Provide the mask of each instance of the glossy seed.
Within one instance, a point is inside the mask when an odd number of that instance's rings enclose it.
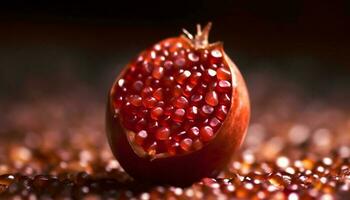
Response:
[[[217,85],[217,91],[222,92],[230,92],[231,90],[231,83],[228,81],[224,80],[220,80]]]
[[[200,131],[200,136],[201,140],[205,142],[209,141],[213,138],[214,134],[213,129],[209,126],[205,126],[201,128]]]
[[[148,86],[144,88],[143,88],[141,92],[141,97],[145,98],[151,96],[153,93],[153,88],[149,86]]]
[[[227,107],[223,105],[222,105],[216,110],[215,115],[218,119],[223,120],[225,119],[228,111],[227,112]]]
[[[217,58],[221,58],[222,57],[222,53],[219,51],[221,50],[215,49],[211,51],[210,54],[212,57]]]
[[[174,106],[170,105],[169,105],[165,107],[164,114],[168,116],[172,115],[174,110]]]
[[[143,87],[143,82],[139,80],[137,81],[136,81],[133,83],[133,87],[134,91],[139,92],[140,92]]]
[[[200,101],[201,103],[201,101],[203,98],[203,96],[199,94],[195,94],[191,96],[191,101],[195,104],[197,105]]]
[[[191,137],[195,137],[199,136],[199,128],[194,126],[193,128],[192,126],[191,130],[190,128],[188,132]]]
[[[185,114],[185,110],[181,108],[180,109],[176,109],[172,117],[173,120],[177,122],[182,122]]]
[[[140,145],[142,145],[144,141],[147,137],[148,135],[146,131],[144,130],[142,130],[138,132],[135,136],[135,142]]]
[[[225,80],[229,81],[231,78],[231,74],[229,70],[230,69],[226,69],[222,67],[221,67],[216,70],[217,74],[217,78],[220,80]]]
[[[199,60],[199,56],[196,54],[192,52],[188,54],[188,59],[193,62],[198,62]]]
[[[173,62],[169,60],[166,60],[164,63],[164,68],[167,70],[171,70],[173,66]]]
[[[189,83],[192,85],[194,85],[198,84],[199,81],[202,75],[200,72],[196,72],[192,73],[192,74],[189,79]]]
[[[129,100],[132,105],[137,107],[142,105],[142,98],[140,96],[136,95],[132,95],[133,96],[129,97]]]
[[[209,121],[209,125],[213,128],[215,129],[221,126],[221,124],[220,120],[215,117],[214,117]]]
[[[162,100],[163,98],[163,89],[161,88],[159,88],[155,90],[153,94],[154,97],[158,100]]]
[[[158,120],[163,114],[163,109],[160,107],[154,107],[151,111],[151,118],[155,120]]]
[[[201,109],[201,113],[204,115],[210,115],[212,112],[213,114],[214,108],[208,105],[203,105]]]
[[[139,131],[146,128],[147,123],[145,119],[143,118],[139,119],[140,120],[136,123],[135,127],[137,131]]]
[[[164,68],[162,67],[156,67],[153,69],[152,76],[156,79],[161,79],[163,76],[164,72]]]
[[[195,119],[197,114],[198,114],[198,108],[196,106],[192,106],[188,108],[187,107],[186,116],[188,119]]]
[[[170,135],[170,131],[169,128],[163,127],[162,127],[158,129],[155,136],[157,140],[166,140],[168,139]]]
[[[219,100],[221,104],[223,104],[227,106],[230,104],[231,100],[228,94],[226,93],[225,93],[221,95],[219,99],[221,100]]]
[[[175,60],[175,64],[177,67],[181,67],[185,65],[186,61],[185,58],[181,57],[180,57]]]
[[[187,107],[188,103],[188,101],[186,97],[182,96],[178,98],[177,98],[174,104],[175,106],[175,107],[179,108],[183,108]]]
[[[191,140],[193,139],[187,138],[183,139],[180,143],[180,147],[185,151],[190,151],[192,146],[193,141]]]
[[[151,108],[155,106],[157,102],[157,100],[153,97],[148,97],[146,98],[142,101],[143,105],[147,108]]]
[[[205,99],[206,103],[209,105],[214,106],[218,105],[219,102],[217,93],[214,91],[210,91],[206,94]]]
[[[205,72],[204,80],[208,82],[212,82],[212,79],[213,81],[216,77],[216,71],[212,69],[207,69]]]
[[[191,76],[191,72],[187,70],[184,71],[178,75],[175,79],[176,79],[177,83],[182,84],[184,84],[186,79]]]
[[[183,90],[182,90],[181,86],[177,84],[177,85],[174,86],[173,91],[173,96],[176,97],[180,97],[178,96],[182,95]]]

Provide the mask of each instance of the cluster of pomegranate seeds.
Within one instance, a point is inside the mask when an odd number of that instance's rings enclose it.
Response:
[[[202,49],[196,49],[190,45],[188,41],[176,39],[168,39],[157,44],[153,48],[142,53],[129,67],[115,85],[113,96],[113,103],[116,113],[120,115],[123,126],[135,135],[131,138],[135,144],[140,146],[147,154],[152,156],[161,153],[166,153],[172,155],[180,154],[200,149],[206,143],[214,138],[216,132],[221,126],[230,108],[233,88],[231,72],[224,60],[221,48],[217,47]]]

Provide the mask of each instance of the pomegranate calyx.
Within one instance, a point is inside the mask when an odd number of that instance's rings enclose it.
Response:
[[[184,38],[190,41],[190,44],[196,49],[204,49],[209,47],[220,46],[218,45],[222,46],[222,42],[218,42],[212,43],[210,44],[208,40],[210,31],[212,26],[212,24],[211,22],[207,22],[209,23],[202,29],[200,24],[197,24],[197,32],[195,36],[193,36],[190,32],[185,29],[183,29]]]

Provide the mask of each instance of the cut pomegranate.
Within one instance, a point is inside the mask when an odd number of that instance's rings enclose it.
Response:
[[[124,69],[111,89],[108,101],[107,120],[108,136],[113,152],[126,171],[135,178],[157,182],[184,184],[197,180],[205,176],[215,175],[229,160],[234,150],[238,148],[244,137],[249,118],[249,102],[245,84],[237,68],[224,52],[222,43],[208,44],[208,34],[211,26],[210,22],[202,31],[198,25],[198,34],[194,37],[185,30],[186,36],[167,39],[156,44],[142,53]]]

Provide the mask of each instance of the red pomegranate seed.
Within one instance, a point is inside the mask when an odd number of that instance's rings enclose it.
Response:
[[[154,97],[158,100],[162,100],[163,98],[163,89],[162,88],[158,88],[158,90],[157,88],[153,94]]]
[[[187,101],[186,97],[182,96],[178,98],[177,98],[175,102],[174,103],[175,107],[180,108],[185,108],[188,104],[188,99]]]
[[[121,107],[123,103],[123,97],[121,96],[119,96],[115,98],[113,104],[116,110],[119,110]]]
[[[170,141],[166,144],[166,146],[167,152],[171,155],[176,155],[177,153],[177,151],[179,147],[180,146],[178,142]]]
[[[194,86],[188,85],[186,85],[184,91],[183,92],[184,96],[189,97],[191,96],[193,92],[192,93]]]
[[[164,76],[163,82],[165,87],[173,87],[174,77],[172,76],[166,76],[165,78]]]
[[[144,90],[141,91],[141,95],[143,99],[144,98],[151,96],[153,92],[153,88],[149,86],[148,86],[142,89]]]
[[[177,83],[182,84],[184,84],[185,80],[189,77],[191,76],[191,72],[187,70],[184,71],[178,75],[175,79],[176,79]]]
[[[220,103],[228,106],[230,104],[231,100],[228,94],[222,94],[219,99],[220,99]]]
[[[195,94],[191,96],[191,100],[194,104],[198,105],[198,103],[200,103],[203,98],[203,96],[199,94]]]
[[[118,85],[119,87],[123,87],[125,83],[125,80],[123,79],[119,79],[118,81]]]
[[[159,56],[160,57],[156,57],[154,60],[154,65],[156,66],[160,66],[161,65],[164,60],[165,62],[165,57],[163,56]]]
[[[151,86],[154,88],[156,88],[160,87],[160,80],[155,79],[151,82]]]
[[[217,64],[211,64],[211,68],[217,70],[218,67]]]
[[[223,120],[225,119],[228,111],[227,112],[227,107],[225,105],[221,105],[215,113],[215,114],[218,119]]]
[[[147,108],[152,108],[156,105],[157,101],[154,97],[148,97],[146,98],[142,101],[143,105]]]
[[[152,76],[156,79],[161,79],[163,76],[164,72],[164,68],[162,67],[156,67],[153,69]]]
[[[175,64],[177,67],[181,67],[185,65],[186,61],[185,58],[181,57],[180,57],[175,60]]]
[[[193,139],[187,138],[183,139],[180,143],[180,147],[185,151],[190,151],[192,146],[193,141],[191,140]]]
[[[185,135],[186,135],[186,131],[182,131],[178,133],[173,136],[173,138],[176,142],[180,142]]]
[[[186,116],[189,120],[190,119],[195,119],[195,118],[198,113],[198,108],[196,106],[192,106],[188,108],[187,107]]]
[[[224,80],[220,80],[217,85],[217,91],[222,92],[230,92],[231,90],[231,83],[228,81]]]
[[[173,62],[170,60],[166,60],[164,63],[164,68],[167,70],[171,70],[173,66]]]
[[[149,75],[153,70],[153,68],[151,64],[147,62],[143,63],[142,62],[141,73],[144,75]]]
[[[221,50],[215,49],[211,51],[210,54],[212,57],[217,58],[221,58],[222,57],[222,53],[219,51]]]
[[[199,60],[199,56],[195,53],[192,52],[188,54],[188,59],[193,62],[198,62]]]
[[[170,130],[168,129],[170,128],[162,127],[158,129],[155,135],[156,139],[159,140],[166,140],[168,139],[170,135]]]
[[[150,54],[150,55],[152,59],[156,59],[157,54],[156,53],[155,51],[151,51]]]
[[[198,136],[199,134],[199,128],[194,126],[195,127],[192,127],[188,132],[190,137],[191,136],[193,138]]]
[[[194,85],[198,84],[198,82],[200,79],[202,75],[200,72],[196,72],[192,73],[192,74],[189,79],[189,83],[192,85]]]
[[[201,112],[204,116],[209,115],[212,113],[213,113],[214,109],[214,108],[208,105],[203,105],[201,109]]]
[[[196,150],[198,150],[202,148],[203,147],[203,143],[198,139],[194,141],[193,144],[193,148]]]
[[[170,105],[169,105],[165,107],[164,114],[168,116],[172,115],[174,110],[174,106]]]
[[[171,132],[181,132],[182,130],[182,122],[172,121],[174,122],[170,125],[170,129],[173,131]]]
[[[217,93],[214,91],[210,91],[206,94],[205,99],[206,103],[212,106],[214,106],[218,105],[218,101],[219,102]]]
[[[133,88],[135,92],[140,92],[143,87],[143,82],[139,80],[137,82],[136,80],[133,84]]]
[[[152,109],[151,112],[151,118],[155,120],[159,120],[157,119],[161,118],[159,117],[163,115],[163,109],[160,107],[156,107]]]
[[[135,127],[137,131],[139,131],[146,128],[147,123],[145,119],[143,118],[141,118],[137,123]]]
[[[150,123],[149,121],[147,125],[149,126],[147,128],[148,132],[155,132],[159,126],[159,125],[158,121],[150,121]]]
[[[165,103],[164,101],[158,101],[156,104],[157,107],[164,107]]]
[[[205,141],[210,141],[214,135],[213,130],[210,126],[205,126],[201,128],[200,131],[200,138],[203,140],[201,141],[207,142]]]
[[[221,80],[225,80],[229,81],[231,78],[231,74],[229,70],[230,69],[226,69],[222,67],[218,68],[216,72],[217,72],[217,78]]]
[[[215,117],[214,117],[209,121],[209,125],[213,128],[215,129],[220,127],[221,125],[221,124],[220,120]]]
[[[159,122],[161,126],[164,126],[169,127],[171,122],[171,116],[166,116],[162,117],[162,118]]]
[[[189,120],[185,120],[182,126],[182,130],[183,128],[186,132],[187,131],[195,125],[196,125],[194,120],[190,119]]]
[[[172,117],[173,120],[177,122],[182,122],[183,120],[183,118],[185,114],[185,110],[180,108],[181,109],[176,109]]]
[[[183,92],[181,86],[177,84],[177,85],[174,86],[173,91],[173,95],[174,97],[178,97],[183,94],[181,93]]]
[[[132,105],[137,107],[142,105],[142,98],[140,96],[136,95],[133,95],[129,97],[129,100]]]
[[[216,71],[212,69],[210,69],[210,68],[206,70],[204,74],[204,80],[208,82],[210,82],[215,79],[216,75]]]
[[[142,130],[138,132],[135,136],[135,142],[140,145],[142,145],[144,141],[147,137],[148,135],[146,131],[144,130]]]

